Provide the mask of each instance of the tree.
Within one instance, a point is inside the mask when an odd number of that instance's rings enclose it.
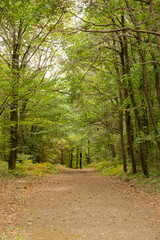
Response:
[[[9,168],[13,170],[16,166],[16,163],[18,147],[18,142],[19,136],[18,132],[19,118],[21,119],[31,95],[38,87],[43,81],[46,71],[48,71],[50,66],[51,66],[54,53],[53,48],[47,41],[53,41],[53,33],[56,33],[58,28],[62,23],[66,5],[66,1],[56,1],[52,2],[47,0],[35,2],[37,1],[22,1],[20,0],[11,2],[6,0],[1,3],[0,9],[1,13],[1,26],[0,35],[2,40],[1,43],[1,54],[0,56],[4,64],[8,71],[8,77],[10,81],[10,88],[8,93],[5,100],[1,105],[1,111],[3,111],[6,105],[8,95],[10,95],[9,105],[10,107],[10,145]],[[19,116],[19,108],[20,112],[20,117]]]
[[[133,173],[136,173],[135,149],[134,144],[137,149],[137,142],[139,146],[140,161],[144,174],[148,177],[148,171],[146,162],[147,150],[148,146],[146,140],[145,134],[152,135],[151,126],[153,126],[154,138],[159,149],[159,137],[157,119],[157,112],[154,112],[153,106],[159,104],[159,76],[155,72],[155,83],[157,95],[157,99],[150,96],[150,91],[154,92],[153,83],[150,88],[148,82],[150,67],[149,63],[153,61],[154,66],[154,70],[157,69],[155,58],[153,51],[152,38],[157,47],[156,55],[158,55],[159,43],[159,29],[158,22],[155,15],[156,3],[139,1],[138,4],[133,1],[120,1],[93,1],[85,5],[81,15],[77,12],[71,14],[78,19],[77,21],[78,25],[77,30],[82,33],[77,34],[76,39],[77,45],[73,51],[77,52],[78,58],[73,55],[70,59],[74,68],[83,75],[78,77],[83,84],[93,86],[93,78],[102,80],[102,76],[98,71],[103,71],[105,65],[110,66],[111,74],[105,72],[105,76],[108,82],[110,77],[115,82],[115,72],[117,76],[118,88],[114,82],[111,90],[121,92],[117,103],[121,105],[120,109],[125,112],[126,118],[126,127],[129,152],[132,162]],[[121,113],[120,116],[121,149],[123,153],[123,159],[124,171],[126,171],[126,164],[124,147],[123,116]],[[93,87],[98,90],[100,94],[104,94],[104,87],[102,92],[98,81],[98,87]],[[80,48],[80,41],[83,39],[83,43]],[[136,122],[130,117],[135,116]],[[137,10],[141,8],[141,15]],[[140,72],[137,75],[137,66]],[[138,129],[138,136],[135,135]],[[134,82],[135,76],[137,83]],[[145,41],[147,36],[149,40]],[[113,100],[113,91],[111,97]],[[136,127],[132,128],[135,123]],[[151,55],[147,54],[151,51]],[[78,35],[80,40],[78,42]],[[83,35],[82,32],[87,34]],[[122,67],[120,70],[120,64]],[[111,105],[113,106],[113,101]]]

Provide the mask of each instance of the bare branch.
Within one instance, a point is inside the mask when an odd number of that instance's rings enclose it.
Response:
[[[128,27],[124,27],[124,28],[111,29],[107,30],[94,30],[90,29],[80,28],[79,31],[93,33],[110,33],[124,31],[129,31],[143,33],[148,33],[148,34],[160,36],[160,33],[158,32],[153,31],[149,30],[144,30],[133,28]]]

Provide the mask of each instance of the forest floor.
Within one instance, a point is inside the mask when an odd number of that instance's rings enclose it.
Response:
[[[65,169],[56,175],[47,175],[35,178],[31,177],[5,179],[0,179],[0,240],[7,240],[84,240],[151,240],[160,239],[160,195],[154,195],[145,190],[135,186],[133,182],[124,182],[116,177],[105,177],[99,176],[95,170],[90,169],[78,170]]]

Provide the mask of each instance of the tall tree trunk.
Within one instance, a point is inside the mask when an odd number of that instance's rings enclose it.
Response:
[[[116,153],[114,144],[110,144],[110,148],[113,159],[114,158],[116,157]]]
[[[71,150],[70,155],[70,163],[69,167],[72,168],[73,168],[73,150]]]
[[[134,155],[133,144],[133,142],[131,134],[131,119],[130,112],[128,111],[125,112],[126,125],[127,141],[129,146],[128,151],[129,149],[129,154],[131,158],[132,168],[132,172],[135,173],[136,173],[137,169],[136,171],[136,163]]]
[[[133,145],[133,140],[131,134],[131,122],[130,109],[129,111],[130,106],[128,105],[127,105],[125,113],[125,117],[126,129],[127,139],[129,154],[131,158],[132,168],[132,172],[135,173],[136,173],[136,162],[134,154]],[[129,73],[128,71],[128,67],[129,62],[125,63],[126,57],[126,50],[127,52],[126,45],[126,40],[125,38],[123,42],[120,38],[121,46],[121,54],[122,72],[123,77],[124,76]],[[129,94],[127,90],[127,85],[128,84],[124,83],[124,92],[125,98],[126,100],[129,96]],[[122,24],[124,24],[124,16],[122,16]]]
[[[121,145],[121,152],[123,163],[123,168],[124,172],[127,172],[127,163],[125,149],[124,139],[123,132],[124,132],[123,127],[124,129],[123,124],[123,111],[120,111],[119,118],[119,123],[120,137],[121,141],[120,139]]]
[[[16,38],[14,34],[13,45],[12,64],[12,77],[11,94],[11,98],[12,102],[10,106],[10,119],[12,126],[11,124],[10,133],[10,146],[9,163],[8,165],[9,169],[15,169],[16,167],[17,154],[18,146],[18,104],[19,86],[19,51],[20,47],[19,43],[16,43]]]
[[[18,153],[22,153],[23,152],[24,138],[24,127],[23,122],[25,118],[25,110],[27,105],[28,99],[24,99],[20,110],[19,119],[19,140]]]
[[[154,1],[152,0],[148,1],[150,2],[150,7],[152,16],[154,20],[154,22],[155,28],[157,33],[159,33],[159,28],[157,19],[158,19],[155,13],[154,6]],[[160,55],[160,36],[155,36],[157,37],[157,41],[158,51]]]
[[[61,165],[64,165],[64,151],[65,150],[61,149]]]
[[[87,141],[88,145],[86,154],[87,164],[88,166],[90,163],[90,140]]]
[[[150,35],[151,34],[148,34],[148,38],[150,46],[150,52],[152,57],[154,69],[155,71],[155,85],[157,96],[158,101],[159,105],[159,110],[160,108],[160,80],[158,68],[158,61],[156,60],[156,56],[154,52],[155,48],[154,49],[152,45],[152,41]],[[153,0],[150,0],[150,4],[149,2],[147,3],[151,5],[150,6],[151,13],[154,20],[154,23],[156,31],[157,32],[159,33],[159,29],[156,15],[154,9],[154,4]],[[160,37],[156,35],[157,39],[158,55],[160,55]],[[145,10],[143,2],[141,2],[141,7],[144,14],[145,14]],[[146,22],[145,26],[146,24],[146,28],[148,31],[150,27]]]
[[[160,82],[159,73],[157,67],[158,67],[157,64],[154,52],[152,50],[151,56],[152,54],[152,58],[154,62],[155,76],[155,84],[157,95],[158,100],[159,104],[159,110],[160,108]],[[150,7],[153,19],[154,19],[154,21],[156,32],[160,33],[159,32],[159,28],[157,20],[157,17],[155,13],[154,6],[154,1],[152,0],[150,0]],[[156,36],[157,38],[157,40],[158,52],[160,56],[160,36]]]
[[[79,148],[77,146],[77,150],[76,161],[76,169],[78,169],[79,156]]]
[[[134,107],[135,115],[138,127],[138,131],[141,132],[143,132],[143,127],[140,115],[139,116],[139,111],[137,110],[137,106],[134,96],[132,88],[131,83],[129,83],[129,89],[130,89],[129,93],[132,105]],[[140,145],[140,159],[142,168],[144,175],[148,177],[148,169],[146,161],[145,146],[143,142],[141,142]],[[126,54],[126,61],[129,61],[129,59]],[[129,75],[129,68],[127,71]]]
[[[123,168],[124,172],[127,172],[127,164],[125,148],[124,138],[124,134],[123,119],[123,112],[124,111],[120,110],[119,117],[119,125],[120,137],[121,149],[121,153],[123,164]],[[123,97],[124,99],[122,92],[123,86],[121,82],[121,77],[122,79],[123,75],[121,76],[117,63],[117,56],[115,52],[114,57],[116,61],[114,65],[115,67],[115,69],[117,73],[118,78],[117,79],[118,84],[119,88],[120,107],[122,107],[123,103]],[[116,46],[114,41],[114,47],[116,50]]]
[[[29,153],[32,155],[33,154],[34,146],[34,141],[32,139],[34,135],[34,133],[36,129],[36,128],[33,124],[31,127],[30,134],[30,138],[32,141],[30,142],[32,142]],[[34,161],[33,162],[34,164]]]
[[[140,47],[142,45],[142,41],[141,36],[139,32],[138,33],[137,31],[136,36],[139,46],[139,54],[142,65],[142,77],[144,86],[144,90],[147,102],[150,115],[154,131],[157,136],[159,134],[155,118],[153,108],[149,91],[147,77],[147,72],[146,63],[145,54],[144,50]],[[125,0],[128,10],[129,10],[131,19],[136,29],[139,29],[139,25],[138,27],[137,22],[133,13],[133,11],[129,4],[129,1],[127,0]],[[157,145],[160,152],[160,142],[157,138]]]
[[[157,96],[159,107],[159,111],[160,109],[160,78],[158,70],[158,66],[156,62],[156,57],[155,59],[154,53],[151,53],[153,61],[154,61],[154,65],[155,75],[155,85]]]
[[[81,146],[80,153],[80,169],[82,169],[82,148]]]
[[[10,107],[10,120],[12,124],[12,126],[10,128],[10,149],[11,147],[10,151],[9,158],[8,168],[11,169],[15,169],[16,167],[17,154],[18,146],[18,106],[17,101],[16,103],[12,103]]]
[[[131,100],[131,101],[133,108],[134,106],[135,115],[138,127],[139,132],[143,132],[143,127],[140,115],[139,116],[139,111],[137,109],[137,105],[135,100],[133,91],[132,86],[132,84],[129,79],[128,82],[129,95]],[[140,145],[140,159],[143,172],[146,177],[148,177],[148,169],[146,161],[145,146],[143,142],[141,142]],[[128,76],[130,73],[130,62],[128,54],[127,38],[124,31],[124,38],[123,36],[124,42],[124,52],[125,62],[126,72]],[[123,27],[125,26],[124,17],[123,15],[122,17],[122,23]],[[135,162],[131,163],[134,165],[135,165]],[[128,2],[128,0],[125,1]]]
[[[142,103],[143,109],[143,121],[144,131],[146,135],[149,135],[149,129],[148,126],[149,128],[148,121],[148,111],[147,110],[149,109],[145,108],[145,106],[144,99]],[[146,151],[147,155],[149,155],[149,141],[145,141]]]

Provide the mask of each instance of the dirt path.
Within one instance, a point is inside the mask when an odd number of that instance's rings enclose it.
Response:
[[[113,177],[113,178],[98,176],[93,170],[67,170],[55,176],[44,176],[37,182],[32,184],[25,193],[25,200],[21,210],[22,224],[20,226],[19,231],[23,233],[23,239],[26,240],[110,240],[160,240],[160,198],[154,199],[152,195],[144,192],[136,188],[130,183],[126,183]]]

